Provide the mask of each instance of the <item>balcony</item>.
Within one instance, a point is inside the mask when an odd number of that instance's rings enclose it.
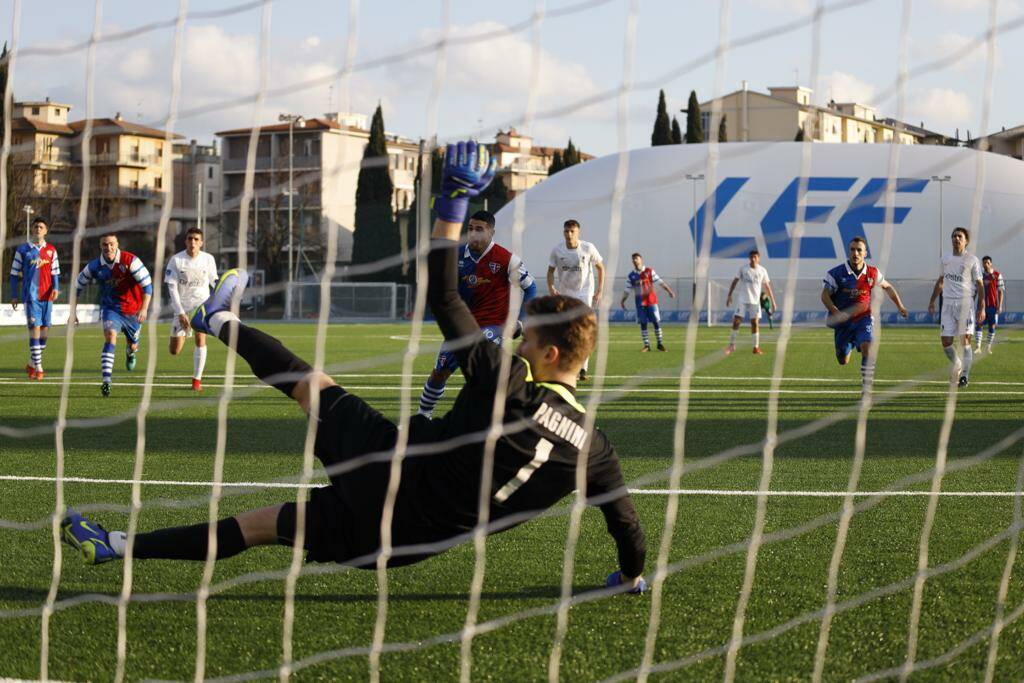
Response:
[[[255,171],[261,171],[274,170],[287,173],[289,165],[289,159],[287,155],[277,156],[278,157],[262,156],[255,157]],[[292,161],[292,166],[296,172],[313,169],[319,169],[321,165],[320,157],[315,155],[296,155]],[[243,172],[247,171],[247,157],[237,158],[224,158],[222,162],[222,171],[232,173]]]
[[[93,165],[135,166],[143,167],[163,165],[163,157],[152,154],[144,154],[133,152],[122,153],[114,152],[105,152],[91,155],[90,162]]]
[[[145,187],[115,186],[98,186],[92,185],[90,188],[90,197],[95,198],[127,199],[130,200],[146,200],[153,199],[164,194],[160,191]],[[74,188],[77,193],[81,193],[81,185]]]
[[[62,166],[72,164],[72,156],[70,150],[65,150],[51,149],[49,150],[36,150],[31,163],[41,165]]]

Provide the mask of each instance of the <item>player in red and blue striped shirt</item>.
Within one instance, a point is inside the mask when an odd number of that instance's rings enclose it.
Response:
[[[50,326],[53,302],[59,294],[59,282],[60,268],[56,248],[44,240],[49,228],[44,218],[37,217],[30,226],[30,241],[17,247],[13,258],[10,276],[11,303],[15,311],[19,302],[24,304],[29,336],[30,359],[25,369],[30,379],[42,380],[44,376],[42,360]]]
[[[85,286],[92,282],[99,282],[101,290],[100,307],[105,341],[101,355],[102,396],[109,396],[117,333],[120,329],[125,335],[128,343],[126,350],[126,369],[132,372],[136,363],[136,353],[140,340],[141,326],[145,321],[153,289],[150,274],[139,258],[130,252],[120,250],[117,235],[110,233],[101,237],[101,256],[89,262],[78,276],[76,284],[79,296]],[[77,324],[77,319],[72,311],[73,319]]]
[[[983,272],[982,276],[985,308],[985,324],[988,328],[987,345],[987,352],[991,354],[993,349],[998,323],[998,316],[1003,311],[1005,288],[1005,284],[1002,274],[994,269],[991,256],[985,255],[982,260]],[[975,332],[975,353],[981,353],[983,325],[977,325]]]

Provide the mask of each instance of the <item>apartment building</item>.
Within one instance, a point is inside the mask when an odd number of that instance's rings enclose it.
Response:
[[[1001,131],[990,135],[973,139],[967,142],[968,146],[978,149],[982,146],[983,141],[986,149],[991,152],[1013,157],[1024,161],[1024,125],[1019,125],[1008,129],[1004,127]]]
[[[338,263],[351,261],[357,181],[363,153],[369,138],[367,116],[359,114],[329,113],[321,117],[261,126],[258,133],[254,173],[255,197],[249,208],[250,242],[248,246],[250,263],[254,257],[271,263],[280,251],[287,252],[289,168],[292,175],[292,238],[298,260],[309,263],[321,261],[327,235],[333,230],[338,230]],[[223,177],[223,227],[225,251],[237,251],[238,224],[252,129],[244,128],[217,132],[221,142]],[[397,214],[408,210],[415,197],[414,185],[419,155],[419,141],[387,134],[388,166],[393,185],[392,208]],[[254,245],[258,239],[259,255]],[[289,135],[294,143],[289,148]]]
[[[718,98],[726,124],[726,133],[728,141],[793,141],[802,130],[804,138],[819,142],[858,144],[885,143],[895,140],[902,144],[937,144],[945,140],[944,136],[925,129],[921,126],[913,126],[888,118],[880,118],[875,108],[861,103],[831,101],[825,106],[814,105],[811,101],[813,92],[810,88],[799,86],[770,87],[767,94],[747,89],[745,82],[743,88]],[[717,100],[713,99],[700,103],[702,122],[705,132],[717,130],[720,118],[712,120],[712,109]]]
[[[497,165],[497,174],[503,181],[509,192],[509,199],[527,190],[546,179],[555,153],[565,151],[560,148],[534,145],[532,137],[520,133],[513,127],[506,131],[500,131],[496,134],[495,142],[488,145],[489,150]],[[580,152],[581,161],[591,160],[594,156]]]
[[[206,247],[211,253],[219,253],[221,245],[220,232],[220,216],[223,197],[221,159],[216,143],[201,144],[194,140],[173,142],[173,200],[171,218],[173,233],[180,239],[189,227],[199,227],[204,230]]]

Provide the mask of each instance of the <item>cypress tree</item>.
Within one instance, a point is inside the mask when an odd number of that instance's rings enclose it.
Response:
[[[564,169],[565,167],[561,150],[555,150],[551,163],[548,169],[548,173],[549,177]]]
[[[804,128],[800,127],[794,139],[794,141],[800,142],[804,140],[805,137],[804,132]]]
[[[660,89],[656,117],[651,138],[651,145],[655,146],[672,144],[672,132],[667,110],[664,91]]]
[[[672,144],[682,144],[683,138],[680,126],[676,117],[674,115],[672,118],[672,131],[671,136],[672,140]]]
[[[389,174],[389,165],[381,106],[378,105],[372,119],[370,133],[357,181],[352,260],[353,265],[372,263],[388,257],[398,255],[402,246],[400,242],[398,227],[392,210],[393,184]],[[390,266],[355,277],[364,281],[390,281],[396,277],[396,266]]]
[[[563,155],[563,169],[580,163],[581,161],[580,155],[578,150],[574,145],[570,137],[567,146]]]
[[[727,142],[726,114],[722,114],[719,124],[718,131],[718,142]]]
[[[702,126],[701,113],[699,103],[695,91],[691,90],[688,102],[685,141],[688,143],[701,143],[705,141],[705,136]]]

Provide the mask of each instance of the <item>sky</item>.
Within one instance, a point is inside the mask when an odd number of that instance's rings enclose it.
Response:
[[[523,0],[373,0],[281,0],[265,3],[248,0],[190,0],[181,38],[179,107],[173,131],[206,143],[216,131],[275,121],[284,112],[310,117],[337,110],[370,114],[380,102],[389,132],[415,139],[436,134],[441,142],[472,136],[487,140],[512,125],[542,145],[564,146],[570,137],[582,150],[597,155],[649,145],[659,88],[665,90],[670,112],[680,114],[692,89],[702,101],[740,88],[744,79],[752,90],[797,83],[814,89],[814,101],[857,101],[877,106],[881,116],[891,116],[947,134],[977,135],[983,125],[988,52],[984,43],[953,64],[918,74],[906,83],[902,107],[895,87],[903,50],[909,71],[955,53],[987,32],[991,0],[827,0],[822,20],[816,72],[810,16],[818,0],[555,0],[531,2]],[[14,0],[0,0],[0,23],[10,44],[17,29],[20,56],[14,62],[13,92],[18,100],[47,98],[73,105],[71,118],[85,118],[87,109],[87,50],[75,47],[89,40],[99,8],[99,41],[95,53],[93,105],[97,118],[121,112],[124,118],[164,128],[170,113],[175,51],[175,18],[186,1],[85,0],[21,1],[19,25],[13,21]],[[997,35],[988,131],[1024,124],[1024,90],[1013,64],[1024,64],[1024,0],[999,0],[997,22],[1012,27]],[[719,68],[714,56],[723,29],[730,45]],[[618,92],[629,76],[634,86],[627,91],[622,129]],[[354,67],[348,78],[340,78],[348,52],[354,52]],[[161,26],[127,38],[117,34],[153,24]],[[444,34],[446,5],[449,46],[436,49]],[[911,7],[904,40],[901,29],[905,4]],[[627,50],[630,25],[635,27],[633,50]],[[266,95],[257,103],[261,80],[265,80]]]

